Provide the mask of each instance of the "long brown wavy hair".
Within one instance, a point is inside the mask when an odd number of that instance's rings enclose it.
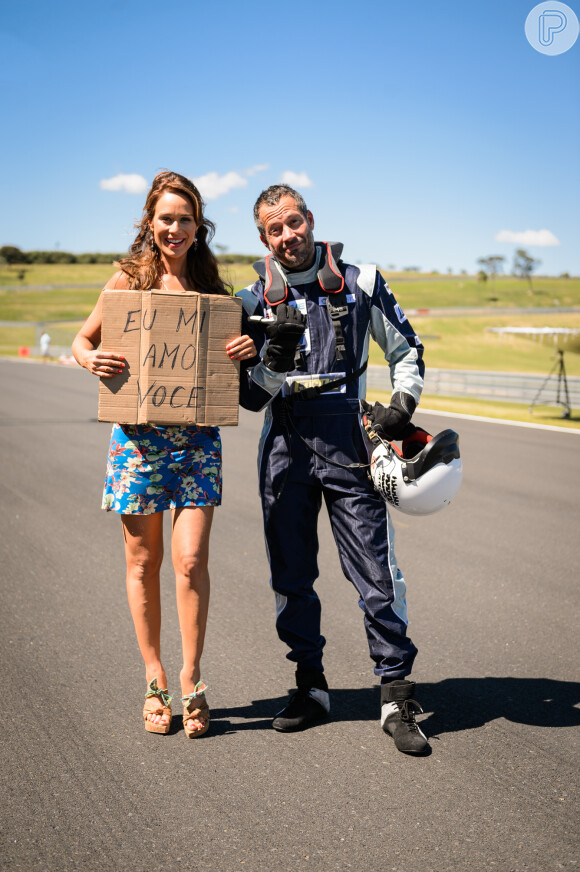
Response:
[[[197,229],[196,234],[197,246],[192,245],[187,252],[187,276],[193,288],[204,293],[228,294],[234,289],[220,277],[217,259],[208,245],[215,233],[215,225],[203,215],[204,202],[196,186],[187,178],[175,172],[164,170],[157,174],[148,193],[141,220],[136,223],[137,235],[129,250],[128,256],[119,261],[117,265],[129,278],[130,289],[148,289],[154,286],[162,272],[160,251],[156,244],[150,245],[151,235],[150,228],[157,202],[162,194],[169,192],[184,196],[191,204]]]

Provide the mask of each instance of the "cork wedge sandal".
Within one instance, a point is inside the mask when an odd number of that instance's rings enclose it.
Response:
[[[168,734],[170,729],[172,713],[170,705],[172,698],[166,690],[158,689],[156,677],[148,684],[148,690],[145,696],[145,702],[143,710],[143,715],[146,731],[159,734]],[[169,719],[168,723],[155,723],[148,719],[148,715],[166,715]]]
[[[183,725],[185,734],[187,738],[198,738],[204,735],[209,728],[210,718],[210,712],[208,704],[205,697],[205,691],[209,688],[200,680],[195,686],[194,691],[190,694],[181,698],[183,705]],[[192,719],[200,721],[202,725],[200,728],[192,728],[188,727],[188,721]]]

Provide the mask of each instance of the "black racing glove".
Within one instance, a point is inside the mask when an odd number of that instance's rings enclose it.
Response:
[[[272,370],[279,373],[291,371],[295,368],[294,361],[296,352],[306,328],[306,317],[296,308],[281,302],[276,308],[276,319],[267,325],[265,329],[269,342],[262,361]]]
[[[362,407],[373,428],[377,434],[388,441],[403,439],[407,434],[407,428],[417,404],[409,393],[397,391],[392,396],[390,405],[386,407],[378,402],[372,406],[365,401],[361,401]]]

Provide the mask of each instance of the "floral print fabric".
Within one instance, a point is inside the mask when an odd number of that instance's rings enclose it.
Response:
[[[221,503],[221,441],[218,427],[179,426],[157,427],[146,425],[124,425],[114,424],[111,436],[102,506],[104,510],[127,514],[150,514],[168,509],[189,506],[215,506]]]

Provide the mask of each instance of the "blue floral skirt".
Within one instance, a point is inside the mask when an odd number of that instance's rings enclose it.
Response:
[[[143,515],[186,506],[215,506],[221,503],[221,441],[218,427],[178,426],[156,427],[145,425],[122,425],[114,424],[111,436],[102,506],[104,510],[127,514]]]

